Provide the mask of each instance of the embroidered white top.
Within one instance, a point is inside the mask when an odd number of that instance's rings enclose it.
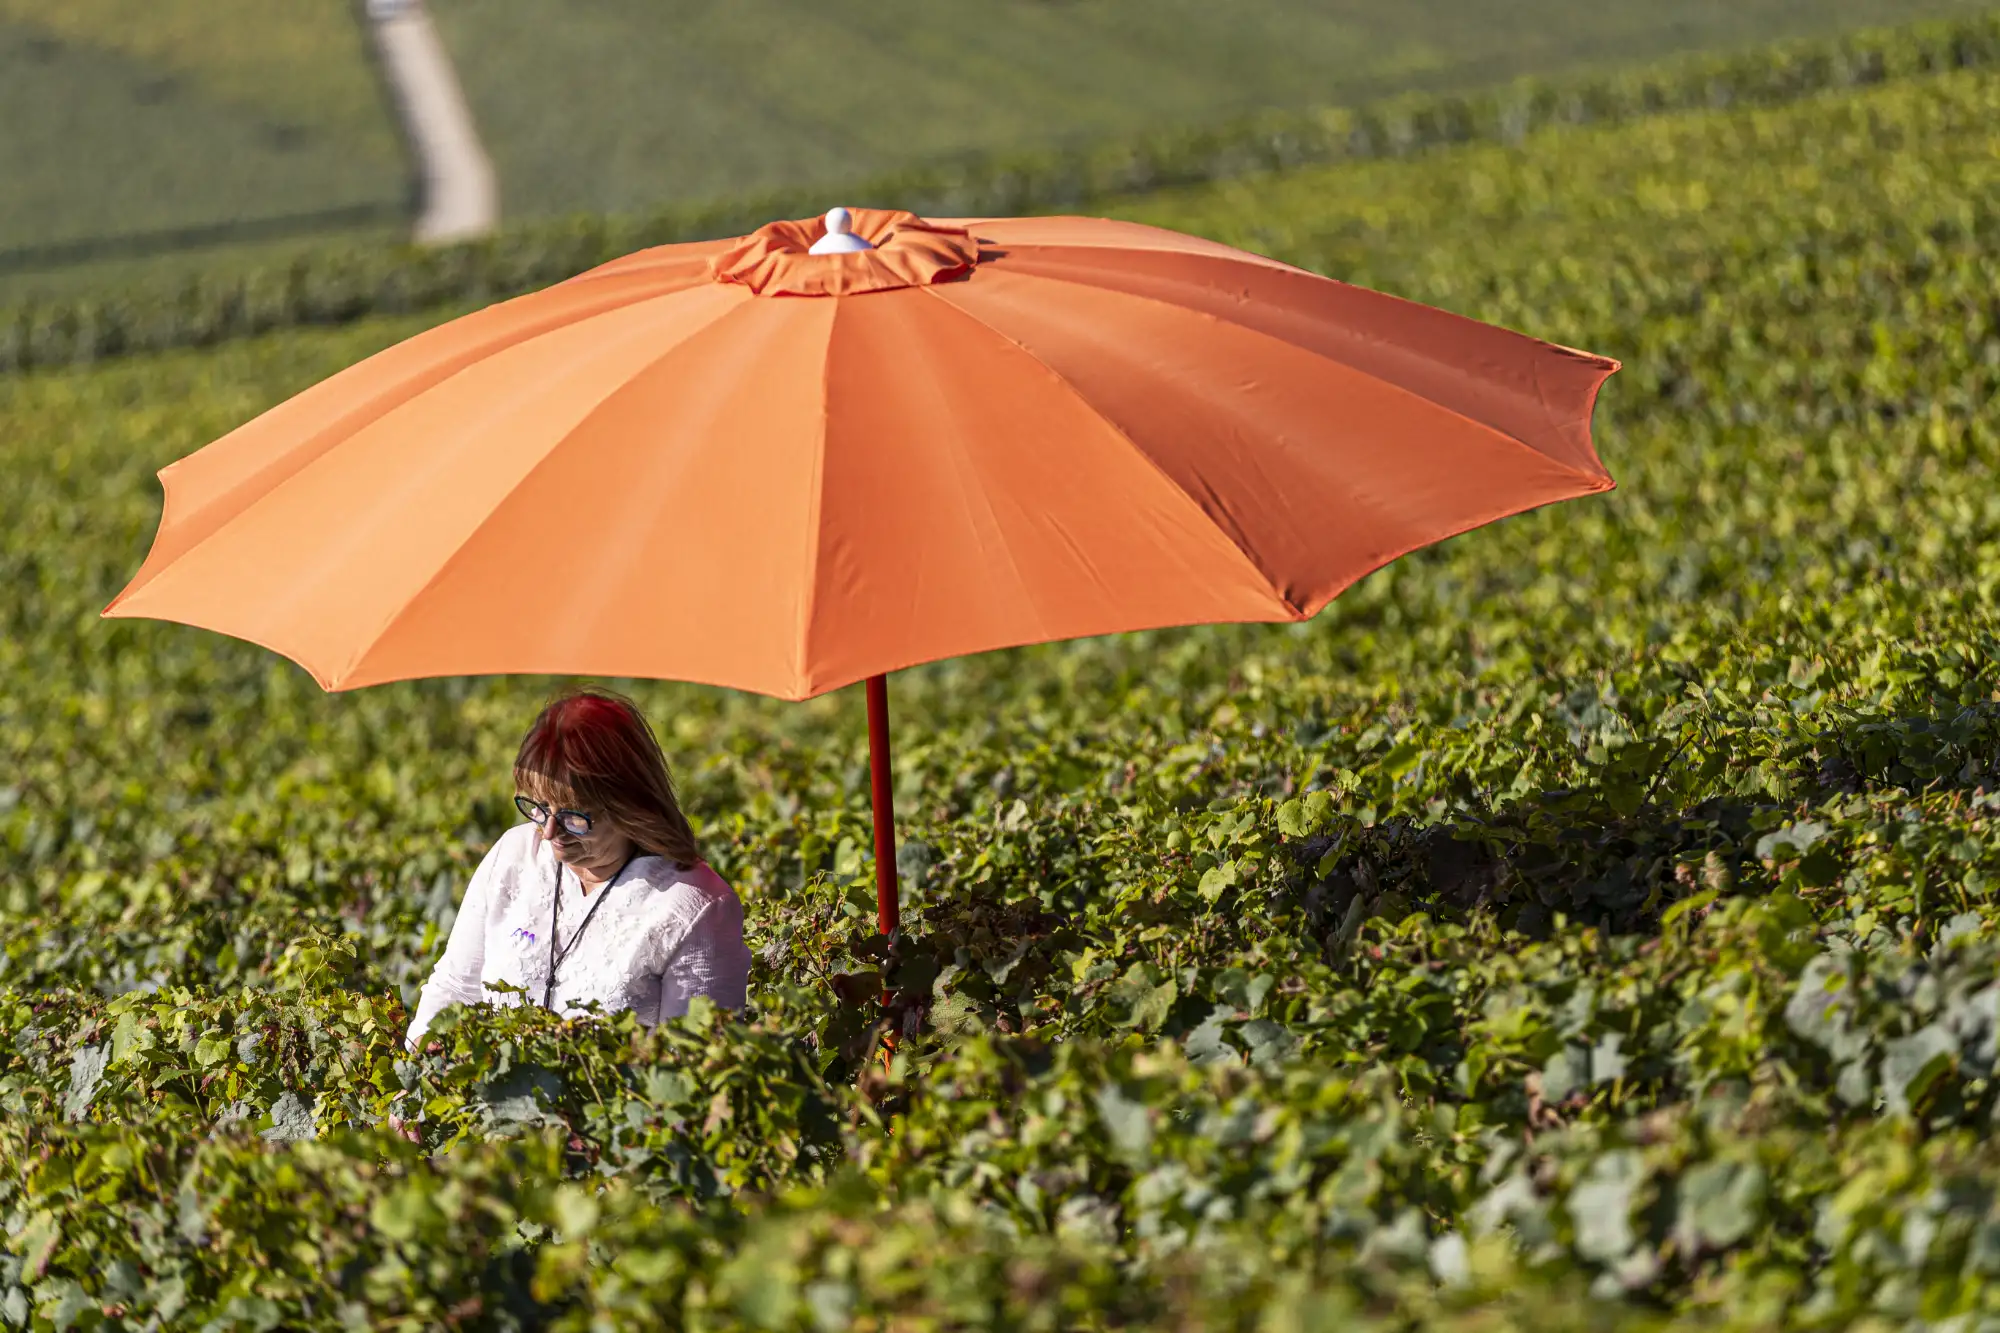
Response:
[[[564,868],[559,880],[554,852],[531,824],[510,828],[491,848],[471,878],[442,956],[422,990],[405,1045],[413,1051],[438,1012],[450,1003],[521,1003],[523,996],[486,990],[489,981],[524,986],[528,1003],[539,1003],[549,973],[552,894],[561,891],[557,969],[550,1005],[565,1014],[594,999],[607,1013],[630,1009],[647,1025],[685,1013],[690,998],[699,993],[728,1008],[744,1006],[751,956],[744,943],[742,907],[730,886],[705,863],[686,869],[655,855],[637,856],[613,881],[585,896],[574,873]]]

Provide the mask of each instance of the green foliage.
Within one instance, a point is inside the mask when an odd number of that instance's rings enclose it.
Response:
[[[346,322],[369,316],[475,305],[544,286],[643,246],[740,234],[776,217],[814,215],[837,203],[874,199],[930,215],[970,217],[1097,210],[1121,196],[1325,163],[1390,159],[1464,143],[1517,144],[1546,127],[1619,125],[1695,108],[1782,105],[1812,96],[1952,70],[1990,67],[2000,53],[2000,15],[1989,13],[1950,21],[1801,41],[1740,54],[1697,56],[1638,71],[1523,79],[1491,91],[1472,94],[1406,94],[1363,105],[1261,113],[1217,126],[1159,130],[1085,143],[972,157],[930,166],[901,166],[871,181],[804,179],[768,193],[705,197],[652,212],[525,222],[478,242],[429,250],[349,242],[167,282],[120,282],[116,293],[22,302],[0,309],[0,369],[75,364],[136,352],[202,346],[281,328]],[[1249,246],[1309,263],[1286,242],[1258,234]]]
[[[408,169],[391,106],[374,69],[358,6],[345,0],[302,0],[277,11],[255,0],[0,0],[0,117],[11,129],[0,141],[0,276],[11,289],[44,285],[20,275],[106,255],[155,252],[275,235],[341,233],[367,222],[401,223],[407,210]]]
[[[1162,127],[1205,126],[1259,111],[1464,88],[1525,75],[1552,76],[1693,49],[1731,49],[1791,36],[1817,37],[1849,27],[1973,13],[1979,0],[1739,0],[1727,5],[1604,4],[1580,9],[1554,0],[1516,0],[1505,9],[1459,0],[1421,0],[1359,12],[1298,0],[1084,0],[1080,3],[1006,0],[978,14],[921,0],[743,0],[721,7],[684,0],[601,0],[584,10],[554,8],[541,0],[462,0],[433,7],[501,179],[509,217],[628,212],[800,187],[849,184],[956,157],[1010,153],[1156,133]]]
[[[1127,210],[1628,361],[1603,395],[1598,434],[1619,491],[1481,529],[1371,575],[1311,624],[1166,631],[935,663],[895,677],[904,930],[874,935],[863,712],[846,696],[790,705],[689,686],[627,682],[659,723],[710,860],[743,892],[756,962],[749,1013],[698,1012],[649,1032],[625,1015],[562,1022],[530,1009],[452,1009],[414,1053],[401,1036],[475,858],[507,824],[511,750],[549,681],[435,681],[325,697],[295,667],[219,635],[95,617],[137,563],[158,513],[152,469],[424,322],[409,317],[0,380],[0,941],[0,1321],[11,1327],[1106,1328],[1973,1328],[2000,1317],[2000,908],[2000,690],[1991,607],[2000,582],[1995,268],[2000,75],[1959,70],[1782,106],[1691,113],[1146,197]]]

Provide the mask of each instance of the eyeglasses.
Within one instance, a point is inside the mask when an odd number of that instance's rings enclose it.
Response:
[[[567,809],[560,809],[553,812],[556,821],[564,830],[577,837],[587,836],[593,827],[594,817],[588,813]],[[524,795],[516,795],[515,804],[520,813],[539,828],[546,825],[551,815],[549,807]]]

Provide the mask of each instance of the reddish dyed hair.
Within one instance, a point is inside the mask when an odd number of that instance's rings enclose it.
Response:
[[[530,727],[515,760],[514,776],[517,790],[548,805],[577,809],[609,820],[641,850],[690,867],[701,860],[691,826],[680,808],[659,741],[637,706],[624,696],[597,688],[568,691],[548,704]]]

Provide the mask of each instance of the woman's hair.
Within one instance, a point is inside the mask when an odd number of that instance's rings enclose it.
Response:
[[[609,818],[641,850],[690,867],[701,859],[693,832],[678,803],[659,742],[638,707],[624,696],[594,688],[567,692],[546,705],[530,728],[515,760],[514,777],[518,791],[556,807],[573,808]]]

